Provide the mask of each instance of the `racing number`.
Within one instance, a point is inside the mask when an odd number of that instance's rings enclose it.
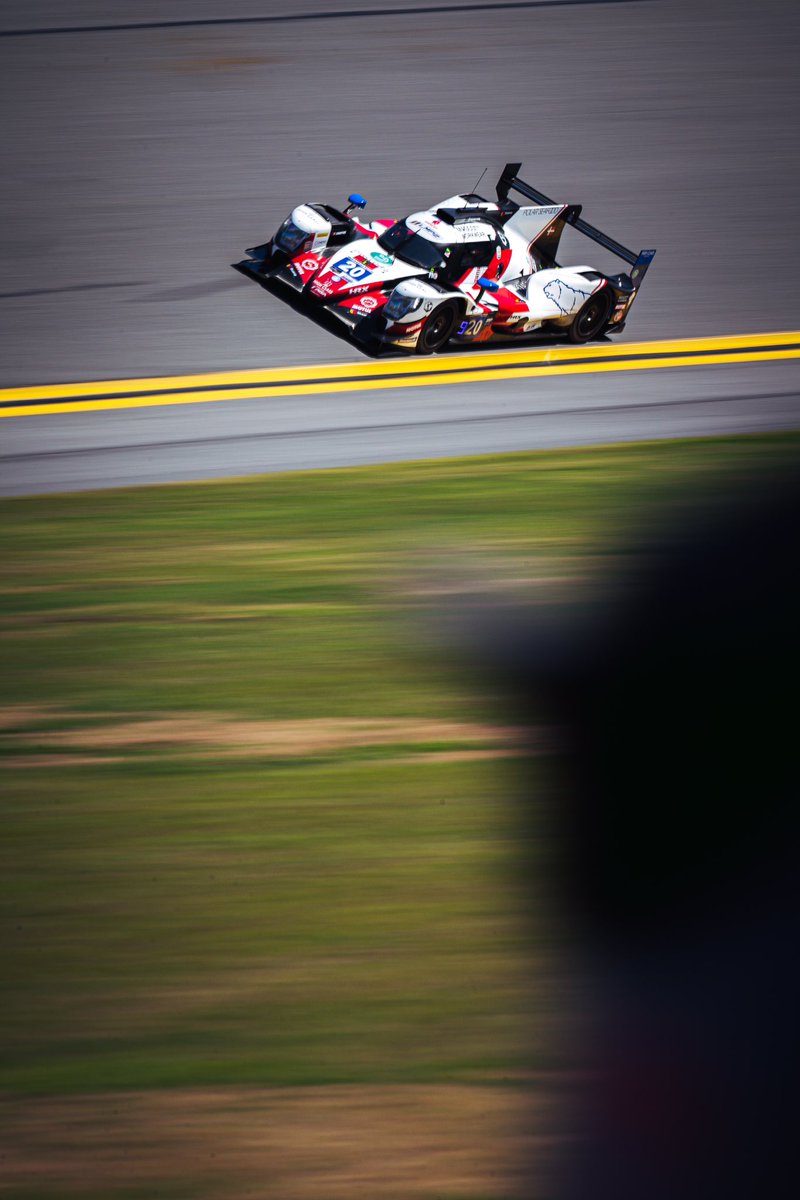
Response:
[[[485,328],[487,323],[492,320],[491,316],[482,316],[462,321],[457,331],[455,337],[472,338],[478,336]]]
[[[348,257],[343,259],[335,265],[334,269],[337,274],[353,282],[359,282],[369,276],[371,270]]]

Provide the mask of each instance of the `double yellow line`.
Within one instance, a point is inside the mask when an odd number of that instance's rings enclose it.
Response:
[[[256,399],[269,397],[476,382],[493,383],[505,380],[539,376],[686,367],[783,360],[800,357],[800,330],[766,334],[595,345],[584,347],[564,346],[461,353],[433,358],[412,358],[183,376],[172,376],[0,389],[0,417],[17,417],[63,413]]]

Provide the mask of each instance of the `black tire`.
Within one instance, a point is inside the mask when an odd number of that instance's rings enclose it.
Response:
[[[611,289],[606,286],[591,296],[582,307],[576,315],[568,330],[568,337],[571,342],[579,344],[589,342],[603,331],[611,315],[612,301]]]
[[[448,301],[436,307],[422,326],[415,349],[417,354],[432,354],[444,347],[452,335],[459,315],[459,307],[455,301]]]

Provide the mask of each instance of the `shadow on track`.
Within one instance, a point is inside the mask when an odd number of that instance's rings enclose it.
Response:
[[[243,273],[245,278],[255,283],[297,313],[351,346],[367,358],[405,359],[414,354],[406,350],[375,344],[363,343],[354,339],[343,325],[322,306],[312,306],[299,294],[268,279],[257,279],[252,275]],[[550,333],[544,334],[533,333],[527,336],[485,343],[461,346],[449,345],[443,353],[464,352],[480,354],[507,350],[515,345],[524,348],[547,348],[567,345],[566,339]],[[599,343],[610,344],[611,339],[603,334],[587,345]]]
[[[34,296],[102,290],[144,286],[144,281],[126,281],[128,282],[104,283],[91,283],[49,288],[41,288],[4,292],[0,293],[0,300],[16,299]]]

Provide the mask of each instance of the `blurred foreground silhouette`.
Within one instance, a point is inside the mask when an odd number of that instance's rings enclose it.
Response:
[[[561,767],[554,799],[558,877],[554,895],[568,918],[584,1044],[571,1046],[574,1059],[588,1068],[576,1090],[570,1137],[562,1153],[559,1195],[568,1200],[698,1200],[779,1195],[793,1174],[798,1030],[797,717],[799,592],[795,549],[800,520],[800,493],[795,480],[784,480],[701,514],[689,528],[674,529],[633,559],[637,576],[611,606],[597,605],[570,629],[532,625],[513,645],[513,672],[524,709],[555,721],[563,732]],[[544,1195],[540,1178],[530,1194]],[[496,643],[503,659],[510,645]]]

